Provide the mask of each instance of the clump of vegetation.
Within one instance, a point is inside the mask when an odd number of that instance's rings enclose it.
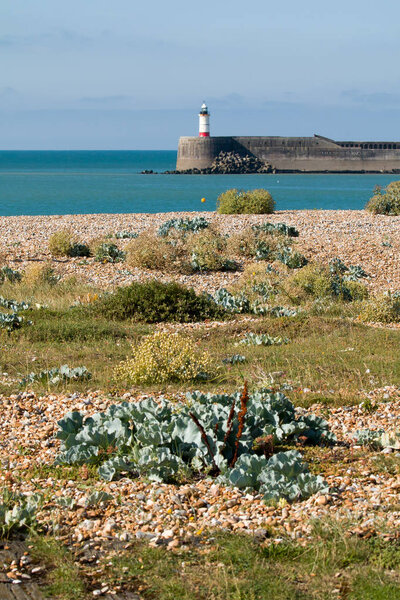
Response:
[[[373,297],[365,304],[359,315],[358,319],[364,322],[395,323],[400,322],[400,292],[388,292],[383,294]]]
[[[257,260],[268,260],[272,262],[276,259],[277,253],[282,244],[283,235],[273,231],[266,231],[260,228],[249,227],[242,232],[232,235],[228,241],[228,247],[230,255],[244,256],[248,258],[254,258]]]
[[[28,266],[24,274],[24,282],[30,286],[34,287],[44,285],[42,284],[47,284],[51,286],[55,285],[59,282],[60,278],[56,273],[54,269],[50,263],[37,263]]]
[[[199,352],[193,346],[193,341],[180,335],[157,331],[152,335],[146,336],[138,346],[132,346],[133,356],[120,364],[115,370],[114,377],[118,383],[126,382],[136,384],[147,384],[173,382],[187,382],[209,378],[214,370],[211,355],[207,352]]]
[[[172,229],[182,232],[189,233],[196,233],[208,227],[209,227],[210,223],[203,217],[195,217],[191,219],[189,218],[174,218],[167,221],[162,224],[159,228],[157,232],[159,236],[164,237],[168,235]]]
[[[305,266],[308,262],[305,256],[300,253],[296,251],[291,247],[285,244],[277,253],[276,258],[290,269],[300,269]]]
[[[187,249],[191,267],[193,271],[207,272],[212,271],[231,271],[237,269],[237,264],[233,261],[227,258],[226,254],[227,244],[226,238],[217,232],[210,230],[199,233],[190,235],[187,240]]]
[[[87,419],[79,412],[70,413],[60,421],[58,436],[62,441],[61,453],[57,459],[57,464],[101,464],[98,471],[101,477],[111,480],[123,472],[139,473],[154,481],[175,481],[207,473],[217,477],[219,482],[241,488],[251,487],[259,490],[267,502],[283,499],[290,501],[308,497],[318,491],[328,491],[328,486],[320,476],[311,475],[297,450],[281,452],[278,446],[301,442],[313,445],[335,443],[336,438],[329,430],[327,422],[314,415],[297,416],[293,404],[283,394],[262,390],[249,395],[246,383],[243,392],[232,395],[188,394],[186,403],[178,411],[172,402],[162,399],[158,402],[148,399],[135,403],[125,403],[110,407],[104,412]],[[268,436],[270,444],[266,445],[255,445],[255,441]],[[164,334],[165,339],[174,337]]]
[[[20,328],[24,323],[31,324],[31,321],[25,321],[23,317],[20,316],[16,313],[4,313],[0,312],[0,329],[4,329],[9,332],[13,331]]]
[[[171,321],[180,322],[195,322],[207,319],[215,319],[224,317],[225,311],[216,305],[214,301],[205,295],[197,295],[194,290],[174,282],[164,283],[153,280],[148,282],[134,282],[128,286],[119,288],[115,293],[105,296],[93,305],[93,310],[102,314],[108,318],[120,320],[129,319],[151,323]]]
[[[71,230],[67,229],[63,229],[57,231],[49,237],[49,250],[52,255],[57,257],[62,256],[69,256],[69,253],[73,245],[76,241],[75,237]]]
[[[72,368],[65,364],[58,368],[42,371],[39,373],[31,373],[26,377],[20,381],[20,385],[25,387],[30,384],[39,383],[46,385],[51,384],[56,385],[63,382],[78,381],[87,381],[91,379],[92,375],[84,366]]]
[[[8,266],[4,266],[0,268],[0,284],[5,282],[16,283],[20,282],[22,278],[22,276],[20,272],[11,268]]]
[[[276,345],[280,345],[290,343],[288,338],[270,336],[269,334],[256,334],[251,332],[246,334],[244,338],[238,343],[248,345],[254,345],[258,346],[260,345],[267,346]]]
[[[10,310],[17,313],[18,312],[28,310],[31,308],[31,304],[28,302],[22,301],[24,302],[18,302],[14,300],[9,300],[5,298],[2,296],[0,296],[0,306],[2,307]]]
[[[118,248],[119,247],[115,244],[103,242],[96,248],[94,253],[96,261],[105,263],[108,262],[112,263],[123,262],[126,257],[126,253]]]
[[[264,189],[249,190],[247,191],[234,189],[230,189],[220,195],[217,200],[217,212],[221,214],[269,214],[274,213],[275,203],[270,193]]]
[[[300,304],[309,298],[316,299],[321,299],[328,298],[350,302],[365,299],[368,295],[367,288],[357,280],[366,276],[365,272],[359,267],[348,267],[338,260],[330,262],[329,267],[313,264],[308,265],[303,268],[286,279],[283,284],[283,290],[294,304]]]
[[[225,253],[227,245],[226,238],[212,229],[201,230],[197,233],[190,233],[171,227],[166,235],[160,236],[148,232],[131,241],[127,248],[127,263],[133,267],[144,268],[151,270],[166,270],[170,272],[189,273],[200,271],[231,270],[236,268],[236,263],[228,259]]]
[[[299,237],[299,231],[293,226],[289,226],[284,223],[275,223],[264,222],[266,223],[252,225],[252,229],[255,231],[259,231],[267,233],[275,233],[281,234],[287,237]]]
[[[246,362],[246,357],[242,355],[238,354],[235,354],[228,357],[222,359],[222,363],[232,365],[238,364],[242,364]]]
[[[0,497],[0,539],[7,538],[16,531],[20,531],[32,527],[36,521],[36,513],[41,503],[42,499],[41,495],[37,494],[32,494],[28,496],[11,492],[5,487]]]
[[[73,257],[86,257],[90,256],[90,249],[88,245],[77,241],[75,234],[69,229],[61,229],[52,234],[49,239],[49,250],[52,255],[58,257],[64,256]]]
[[[123,230],[115,233],[115,238],[118,239],[133,239],[137,238],[139,234],[135,232],[131,232],[127,230]]]
[[[68,252],[68,256],[71,257],[87,257],[91,256],[91,251],[89,245],[82,243],[74,242],[71,246]]]
[[[396,181],[389,184],[384,190],[379,186],[375,187],[374,194],[364,208],[373,214],[400,215],[400,181]]]

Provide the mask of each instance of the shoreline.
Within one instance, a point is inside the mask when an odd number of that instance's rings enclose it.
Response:
[[[0,253],[6,254],[6,261],[18,269],[23,269],[32,261],[45,260],[52,261],[56,269],[64,276],[76,275],[91,284],[102,287],[111,288],[117,285],[126,285],[135,280],[156,278],[164,281],[172,279],[193,287],[198,291],[207,291],[230,285],[236,281],[241,272],[181,275],[127,268],[123,263],[106,265],[94,262],[94,259],[53,259],[48,250],[48,239],[56,230],[70,228],[82,242],[93,238],[126,230],[139,233],[148,229],[156,229],[164,222],[172,218],[191,218],[202,215],[226,235],[237,233],[252,225],[268,221],[273,223],[282,222],[295,226],[299,231],[298,248],[308,259],[326,264],[333,258],[339,258],[347,264],[360,265],[372,276],[366,282],[371,291],[395,290],[400,288],[400,216],[372,215],[363,210],[317,210],[282,210],[269,215],[220,215],[213,211],[196,211],[149,213],[96,213],[92,214],[5,216],[0,217]],[[117,240],[117,244],[123,248],[130,240]]]

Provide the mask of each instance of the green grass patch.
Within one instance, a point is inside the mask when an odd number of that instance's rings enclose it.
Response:
[[[193,384],[164,384],[163,389],[166,393],[197,388],[206,391],[236,391],[247,378],[251,387],[276,386],[289,382],[295,388],[288,394],[298,404],[308,406],[318,401],[327,405],[360,403],[363,398],[360,392],[389,384],[400,385],[400,363],[397,350],[400,338],[400,331],[372,328],[340,316],[311,316],[302,313],[296,317],[262,318],[253,321],[231,320],[222,326],[209,329],[201,326],[183,331],[182,335],[190,337],[199,349],[210,352],[216,368],[216,375],[212,381]],[[42,390],[53,389],[85,390],[95,388],[110,392],[116,390],[112,377],[115,366],[131,355],[131,342],[136,345],[144,335],[155,331],[155,325],[134,322],[130,319],[118,321],[97,314],[91,309],[78,307],[71,309],[50,309],[26,311],[23,316],[33,321],[33,325],[27,325],[13,332],[0,331],[0,345],[3,351],[0,370],[18,381],[29,373],[56,368],[66,363],[70,367],[85,366],[93,376],[89,382],[74,382],[48,387],[36,383],[32,389]],[[236,345],[249,332],[289,338],[289,344],[268,347]],[[234,365],[223,364],[222,359],[238,353],[243,354],[247,361]],[[19,390],[18,383],[0,386],[0,393],[11,393]],[[155,382],[140,387],[148,392],[161,389]]]
[[[300,600],[305,599],[321,600],[338,597],[355,600],[359,598],[395,600],[400,592],[400,583],[395,574],[400,565],[400,544],[373,539],[367,540],[346,536],[346,531],[333,521],[317,522],[313,530],[314,540],[305,547],[296,542],[285,540],[278,544],[269,542],[261,544],[249,536],[217,533],[212,543],[195,549],[172,553],[163,549],[137,544],[130,550],[114,559],[108,574],[110,581],[135,591],[139,588],[144,599],[171,600],[205,600],[211,598],[215,600]]]
[[[46,579],[40,588],[45,597],[55,598],[59,600],[83,600],[89,597],[85,583],[79,569],[74,562],[73,555],[68,549],[55,539],[51,537],[34,536],[29,541],[31,557],[36,561],[46,565],[47,569]]]

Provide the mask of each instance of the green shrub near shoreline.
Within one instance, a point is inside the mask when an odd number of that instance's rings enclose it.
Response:
[[[245,190],[230,189],[220,195],[217,200],[217,212],[220,214],[270,214],[274,212],[275,202],[269,192],[264,189],[259,189],[244,191]]]
[[[400,215],[400,181],[393,181],[382,191],[380,186],[376,186],[374,194],[365,206],[365,209],[373,214],[380,214],[396,216],[396,215]]]
[[[94,304],[92,308],[93,312],[98,312],[108,318],[118,320],[131,319],[149,323],[168,322],[172,321],[179,322],[186,322],[201,321],[209,319],[223,318],[225,312],[210,299],[204,295],[197,295],[194,290],[174,282],[164,283],[155,280],[147,282],[133,282],[130,286],[120,288],[113,294],[107,295]]]

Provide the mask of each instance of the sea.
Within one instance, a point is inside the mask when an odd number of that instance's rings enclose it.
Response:
[[[48,215],[106,213],[148,213],[186,211],[215,211],[218,195],[230,188],[245,189],[265,188],[269,190],[276,202],[276,210],[323,209],[362,209],[373,193],[375,186],[384,186],[400,177],[399,175],[368,174],[266,174],[244,175],[165,175],[161,172],[175,169],[177,151],[0,151],[0,215]],[[160,174],[140,174],[144,170],[152,170]]]

